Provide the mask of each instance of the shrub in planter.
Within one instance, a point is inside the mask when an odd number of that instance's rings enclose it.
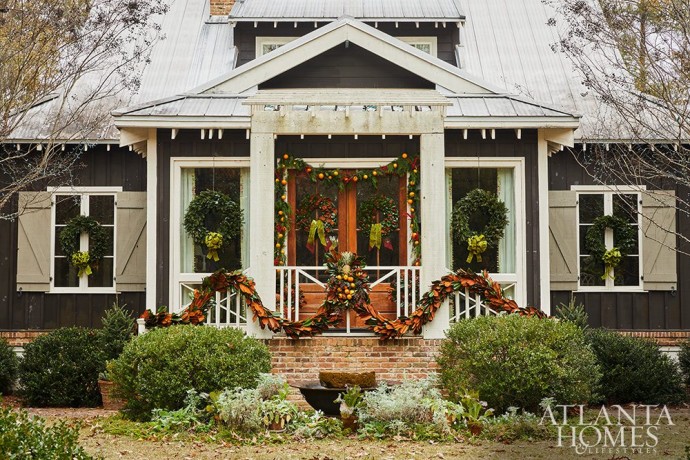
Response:
[[[527,410],[536,411],[541,400],[546,397],[554,397],[559,404],[586,403],[592,398],[594,389],[600,375],[595,357],[586,341],[582,330],[570,321],[558,321],[509,315],[501,315],[460,321],[451,327],[444,342],[438,359],[442,381],[452,400],[459,401],[468,389],[477,390],[481,398],[499,412],[504,412],[509,406],[517,406]]]
[[[5,339],[0,339],[0,394],[8,394],[12,389],[12,387],[16,379],[17,375],[18,360],[12,348]]]
[[[28,415],[26,411],[14,411],[7,407],[0,407],[0,457],[4,459],[60,459],[83,460],[92,459],[78,444],[79,428],[66,425],[63,421],[47,426],[41,418]]]
[[[101,320],[102,326],[99,332],[102,345],[106,360],[114,359],[118,357],[124,348],[125,344],[130,340],[134,333],[136,322],[131,312],[115,302],[112,307],[104,312],[104,315]]]
[[[685,396],[682,386],[682,379],[678,367],[670,358],[662,352],[657,344],[649,340],[622,335],[605,329],[597,329],[588,331],[587,336],[603,372],[600,385],[601,400],[610,404],[638,403],[649,404],[674,404],[682,402]]]
[[[127,343],[122,353],[110,366],[110,378],[117,386],[117,394],[127,401],[124,411],[131,418],[148,419],[153,409],[177,410],[183,407],[188,390],[192,389],[207,393],[228,388],[251,388],[256,387],[260,373],[270,371],[270,354],[266,346],[257,340],[246,336],[240,330],[187,325],[181,325],[155,329]]]
[[[41,336],[26,346],[24,356],[19,365],[19,377],[21,382],[22,394],[26,403],[33,406],[48,406],[69,407],[96,406],[100,404],[100,394],[97,382],[99,374],[105,367],[105,361],[99,339],[98,331],[79,327],[58,329]]]
[[[680,369],[684,377],[685,383],[690,388],[690,340],[687,340],[680,344],[680,350],[678,358]]]

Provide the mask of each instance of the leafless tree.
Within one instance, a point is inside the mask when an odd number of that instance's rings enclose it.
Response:
[[[85,142],[110,137],[112,130],[109,115],[110,110],[126,102],[139,85],[139,77],[154,41],[160,38],[159,18],[167,9],[166,0],[0,0],[0,218],[15,218],[18,210],[11,210],[8,204],[17,192],[34,186],[67,185],[83,151]]]

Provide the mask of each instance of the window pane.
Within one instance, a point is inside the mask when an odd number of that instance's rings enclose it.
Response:
[[[114,227],[102,227],[104,231],[108,236],[107,240],[105,256],[113,256],[114,236],[113,238],[114,232]]]
[[[615,277],[614,282],[615,286],[637,286],[640,284],[639,265],[639,256],[628,256],[623,258],[620,264],[615,268]]]
[[[426,53],[431,54],[431,45],[428,43],[413,43],[412,46]]]
[[[55,270],[54,277],[55,275],[54,285],[57,287],[79,287],[79,281],[77,276],[78,272],[69,262],[67,258],[59,257],[55,259]]]
[[[80,215],[81,197],[78,195],[55,195],[56,207],[56,224],[66,224],[71,219],[79,215]]]
[[[592,226],[590,225],[581,225],[579,235],[580,255],[589,255],[590,253],[586,243],[586,237],[588,232]],[[604,236],[604,231],[601,231],[600,238],[603,242]]]
[[[89,215],[103,225],[112,225],[114,222],[114,195],[93,195],[89,197]]]
[[[579,219],[580,223],[592,223],[596,218],[604,215],[604,194],[581,194],[578,196],[579,210]]]
[[[623,195],[613,195],[613,213],[614,215],[628,220],[630,223],[637,224],[638,220],[638,198],[636,194],[627,194]]]
[[[580,258],[581,269],[580,274],[580,286],[605,286],[605,281],[602,277],[604,273],[604,264],[601,260],[597,260],[590,256],[584,256]]]
[[[467,262],[469,254],[466,242],[461,242],[451,236],[453,270],[462,269],[469,269],[476,272],[484,270],[494,273],[514,273],[516,269],[515,264],[516,239],[515,232],[515,206],[513,169],[477,168],[457,168],[452,170],[451,175],[452,182],[450,191],[452,208],[473,189],[480,188],[497,194],[499,199],[504,202],[508,210],[508,224],[505,230],[505,236],[496,247],[488,248],[481,256],[483,261],[479,262],[474,257],[471,263]],[[470,228],[479,230],[487,224],[487,215],[481,211],[469,216]]]
[[[182,220],[186,210],[194,196],[206,190],[215,190],[226,194],[237,203],[241,203],[241,196],[249,191],[243,190],[241,178],[241,168],[185,168],[182,173]],[[195,244],[186,234],[182,221],[181,228],[181,258],[182,272],[189,273],[210,273],[222,268],[233,270],[241,268],[242,264],[242,251],[243,241],[246,241],[246,235],[242,235],[241,238],[234,238],[224,243],[222,248],[218,253],[220,261],[216,262],[207,258],[207,251],[205,246]],[[207,229],[214,231],[217,227],[217,220],[210,216],[205,223]],[[247,218],[245,209],[245,223]]]
[[[101,260],[97,263],[91,265],[92,275],[88,276],[88,284],[90,288],[99,287],[113,287],[113,258],[108,257]]]

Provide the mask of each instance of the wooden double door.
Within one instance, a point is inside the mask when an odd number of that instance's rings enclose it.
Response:
[[[367,272],[372,282],[391,271],[374,268],[408,266],[408,236],[407,183],[405,178],[394,176],[378,177],[376,185],[370,180],[350,181],[340,187],[321,181],[312,182],[308,176],[291,172],[288,178],[288,201],[293,210],[288,238],[288,265],[300,267],[312,267],[310,274],[323,283],[329,279],[325,270],[313,270],[325,263],[327,250],[317,238],[310,245],[308,222],[322,218],[322,207],[307,213],[308,204],[316,197],[323,197],[321,201],[335,211],[332,217],[333,224],[326,234],[328,244],[337,243],[337,252],[351,251],[362,257],[370,268]],[[368,201],[378,196],[383,196],[393,203],[398,215],[398,227],[383,237],[381,248],[369,247],[371,228],[363,228],[361,216]],[[313,315],[324,300],[324,289],[316,283],[300,282],[300,289],[304,296],[304,301],[300,311],[300,319]],[[391,282],[384,282],[373,288],[370,296],[372,304],[382,313],[393,318],[397,317],[397,310],[390,294]],[[351,327],[362,327],[363,323],[352,312],[350,320]],[[339,170],[341,177],[351,177],[355,171]],[[374,212],[372,217],[376,222],[383,218],[379,212]]]

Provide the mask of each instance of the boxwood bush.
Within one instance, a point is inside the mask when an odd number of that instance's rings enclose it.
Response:
[[[85,406],[96,406],[100,404],[100,394],[97,382],[99,373],[104,370],[105,362],[98,331],[79,327],[58,329],[37,338],[25,347],[25,352],[19,366],[19,376],[21,384],[21,392],[25,402],[32,406],[78,407]]]
[[[687,386],[690,387],[690,340],[687,340],[681,343],[678,357],[680,368]]]
[[[17,375],[18,360],[12,348],[6,340],[3,337],[0,341],[0,394],[7,394],[11,391]]]
[[[554,397],[559,404],[586,403],[591,399],[600,374],[595,357],[585,339],[583,331],[571,322],[522,317],[515,315],[500,315],[459,321],[451,327],[444,342],[438,359],[442,381],[452,399],[456,401],[469,389],[478,391],[481,399],[487,401],[491,407],[502,413],[511,405],[532,411],[538,410],[540,401],[547,397]]]
[[[586,334],[603,372],[600,388],[602,398],[601,402],[612,404],[637,403],[650,404],[674,404],[682,402],[685,397],[680,370],[670,357],[662,352],[657,344],[649,340],[624,335],[605,329],[592,329]]]
[[[110,378],[117,384],[119,393],[127,402],[125,413],[134,419],[149,419],[153,409],[177,410],[183,407],[187,391],[192,389],[206,393],[226,389],[256,387],[259,374],[270,371],[270,354],[266,346],[257,340],[245,336],[243,332],[233,329],[220,329],[202,326],[182,325],[155,329],[130,341],[125,347],[119,358],[112,362],[110,369]]]

